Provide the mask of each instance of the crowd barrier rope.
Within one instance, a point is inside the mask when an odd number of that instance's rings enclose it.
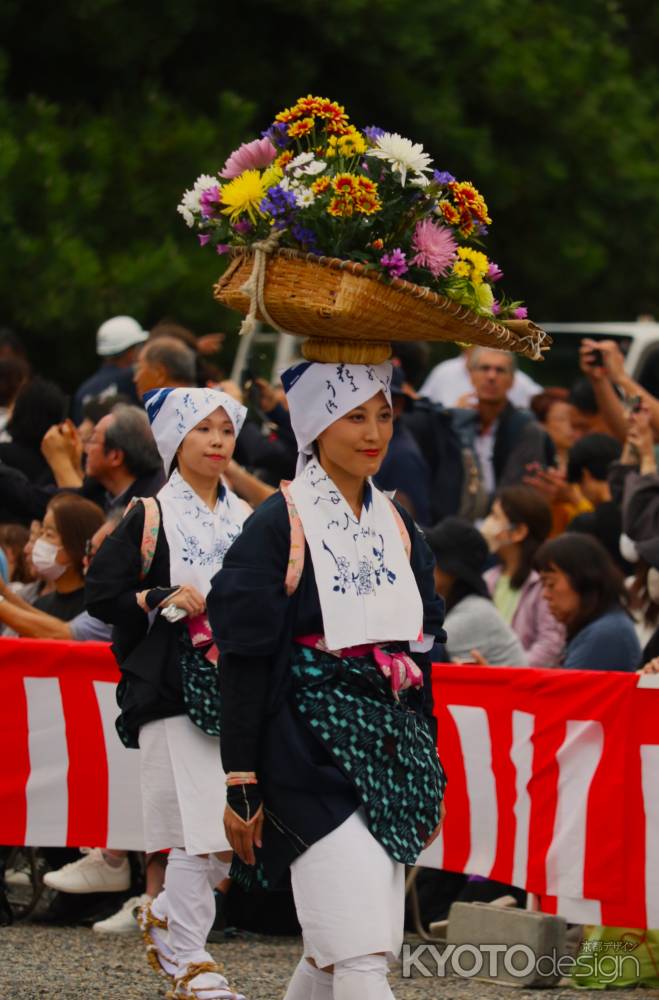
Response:
[[[441,836],[419,859],[423,865],[479,875],[525,888],[536,895],[544,912],[559,913],[574,922],[633,927],[659,927],[659,679],[623,673],[434,664],[433,673],[439,751],[449,779],[446,796],[447,816]],[[137,751],[124,749],[115,731],[117,667],[107,644],[0,638],[0,844],[36,846],[94,846],[140,850],[143,844]]]

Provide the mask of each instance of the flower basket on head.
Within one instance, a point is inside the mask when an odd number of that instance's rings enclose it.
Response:
[[[240,333],[252,329],[257,318],[282,331],[307,337],[302,351],[309,360],[375,363],[390,357],[392,340],[448,341],[514,351],[539,361],[552,342],[547,334],[528,320],[522,303],[505,300],[497,285],[503,273],[479,248],[491,221],[485,201],[471,183],[458,181],[449,173],[432,170],[430,158],[420,145],[377,128],[355,129],[340,104],[310,95],[279,114],[261,139],[243,145],[230,156],[219,176],[202,175],[184,195],[178,209],[189,226],[198,226],[200,243],[235,257],[214,288],[215,298],[245,315]]]

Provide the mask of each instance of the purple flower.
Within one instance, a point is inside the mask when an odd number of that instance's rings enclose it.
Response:
[[[503,273],[496,263],[490,262],[487,275],[490,281],[495,282],[499,280],[503,277]]]
[[[449,172],[445,171],[439,171],[435,170],[433,173],[433,181],[439,184],[444,185],[455,181],[455,177]]]
[[[210,239],[210,235],[208,234],[198,234],[198,239],[201,246],[203,246],[207,245]]]
[[[226,253],[231,250],[231,246],[227,244],[216,244],[216,251],[219,256]]]
[[[369,126],[363,129],[363,133],[372,143],[376,142],[378,138],[385,134],[385,130],[379,127],[375,126]]]
[[[405,253],[399,248],[395,248],[389,253],[384,253],[380,259],[380,263],[388,270],[390,278],[398,278],[408,271],[408,267]]]
[[[494,316],[501,312],[501,307],[498,301],[494,300],[491,307],[491,310]]]
[[[478,223],[475,228],[475,235],[480,236],[486,236],[488,233],[488,227],[482,223]]]
[[[299,223],[295,223],[291,228],[291,234],[294,239],[301,244],[303,250],[309,253],[319,254],[320,251],[317,245],[316,236],[313,230]]]
[[[248,220],[244,219],[245,220],[240,220],[233,224],[233,229],[238,235],[245,236],[249,236],[253,231],[253,227],[252,223]]]
[[[520,306],[513,310],[513,316],[517,319],[526,319],[528,316],[528,311],[526,307]]]
[[[216,185],[203,191],[200,196],[200,211],[203,219],[207,219],[217,215],[221,201],[220,188]]]
[[[284,149],[293,141],[288,135],[288,126],[283,123],[275,123],[262,133],[262,138],[267,139],[278,149]]]
[[[278,184],[270,188],[261,202],[259,207],[261,212],[267,213],[274,218],[274,229],[285,229],[292,220],[297,208],[297,202],[294,193]]]

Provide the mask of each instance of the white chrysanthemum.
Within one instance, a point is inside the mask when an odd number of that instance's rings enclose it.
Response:
[[[300,187],[295,190],[296,201],[299,207],[304,208],[311,206],[315,202],[316,197],[313,191],[309,188],[304,187]]]
[[[288,170],[292,170],[306,166],[309,163],[314,160],[314,154],[311,152],[302,152],[288,163]]]
[[[296,177],[309,176],[314,176],[324,171],[327,165],[325,161],[317,160],[312,157],[311,161],[304,164],[302,166],[294,167],[295,161],[291,161],[291,164],[289,164],[288,171]]]
[[[218,186],[219,183],[218,178],[211,175],[200,175],[192,188],[185,191],[177,210],[182,216],[189,227],[194,225],[194,220],[195,213],[200,213],[200,198],[203,192],[210,188]]]
[[[183,195],[180,203],[177,208],[177,212],[181,214],[188,227],[192,227],[195,221],[194,214],[195,209],[199,211],[199,199],[193,190],[186,190]]]
[[[430,178],[429,178],[422,174],[418,174],[410,181],[410,185],[417,187],[422,189],[426,187],[430,184]]]
[[[408,171],[416,175],[422,175],[431,169],[431,158],[429,154],[425,153],[421,144],[414,143],[396,133],[386,132],[377,138],[375,146],[367,151],[366,155],[375,157],[388,162],[391,166],[392,170],[401,174],[401,184],[404,186]]]

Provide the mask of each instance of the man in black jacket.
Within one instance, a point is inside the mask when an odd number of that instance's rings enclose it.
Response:
[[[555,454],[551,440],[529,411],[516,408],[510,403],[508,396],[513,384],[515,369],[515,359],[512,353],[481,347],[472,352],[469,364],[475,399],[463,408],[452,410],[453,422],[465,447],[472,448],[476,455],[486,490],[490,496],[503,486],[521,482],[530,463],[538,463],[543,467],[553,464]]]

